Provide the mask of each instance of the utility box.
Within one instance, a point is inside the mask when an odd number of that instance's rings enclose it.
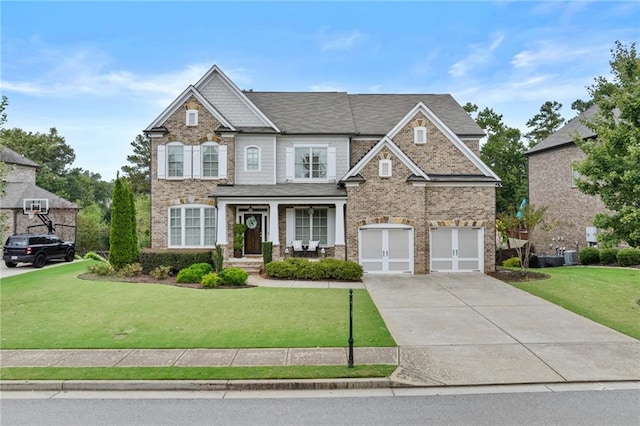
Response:
[[[597,243],[597,228],[595,227],[586,227],[586,239],[587,243],[593,243],[593,244]]]

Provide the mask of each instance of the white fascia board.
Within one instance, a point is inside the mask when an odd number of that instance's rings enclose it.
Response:
[[[390,139],[393,139],[401,129],[405,127],[418,112],[422,112],[463,154],[486,176],[490,176],[500,181],[499,177],[477,156],[473,152],[458,136],[435,115],[423,102],[420,102],[394,126],[387,135]]]
[[[387,147],[413,174],[423,177],[427,180],[431,179],[388,137],[384,137],[364,156],[360,160],[357,164],[342,177],[341,181],[343,181],[349,177],[357,175],[364,167],[367,164],[380,152],[383,147]]]
[[[210,198],[219,198],[227,204],[253,205],[253,206],[266,204],[270,202],[275,202],[279,204],[295,205],[309,205],[332,204],[338,201],[347,201],[347,196],[323,197],[289,197],[285,196],[277,197],[262,197],[258,198],[244,197],[218,197],[214,196]]]
[[[500,186],[499,182],[436,182],[432,181],[427,183],[427,186],[432,187],[498,187]]]
[[[190,86],[178,96],[144,131],[149,131],[162,124],[179,108],[184,104],[189,97],[193,95],[212,115],[225,126],[235,130],[235,128],[198,92],[194,86]]]
[[[260,120],[267,126],[273,128],[277,133],[281,133],[281,131],[258,107],[250,101],[238,87],[215,65],[196,83],[195,88],[200,89],[204,85],[209,78],[215,73],[220,77],[223,83],[253,112],[257,115]]]

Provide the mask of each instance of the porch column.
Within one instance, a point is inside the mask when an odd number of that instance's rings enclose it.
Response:
[[[221,202],[219,201],[216,206],[218,215],[217,220],[217,244],[222,245],[227,245],[227,227],[226,202]]]
[[[278,209],[279,203],[275,202],[269,202],[269,231],[268,240],[272,242],[274,246],[279,246],[279,230]]]
[[[335,201],[336,212],[335,235],[335,245],[345,245],[345,239],[344,216],[344,211],[345,201]]]

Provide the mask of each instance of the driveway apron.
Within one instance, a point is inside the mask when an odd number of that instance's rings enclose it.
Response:
[[[366,275],[363,280],[367,289],[399,347],[399,367],[392,377],[395,381],[415,385],[464,385],[628,380],[640,380],[640,341],[587,319],[486,275],[476,273],[458,274],[435,274],[419,276],[399,275]]]

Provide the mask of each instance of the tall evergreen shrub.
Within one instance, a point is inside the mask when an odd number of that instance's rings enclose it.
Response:
[[[117,270],[125,265],[137,262],[137,239],[134,238],[135,232],[135,215],[133,211],[132,197],[130,195],[131,191],[127,184],[117,175],[114,187],[112,198],[112,205],[110,235],[109,261]]]

